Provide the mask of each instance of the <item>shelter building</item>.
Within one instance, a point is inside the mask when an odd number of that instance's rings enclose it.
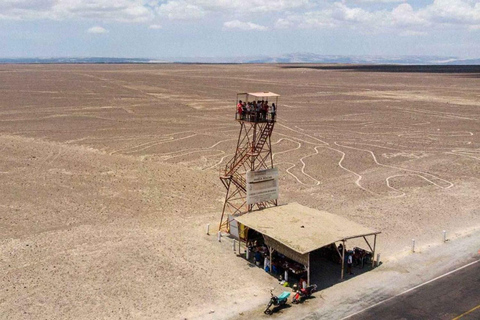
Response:
[[[270,262],[274,251],[302,264],[306,267],[308,286],[310,282],[310,275],[311,271],[310,254],[315,251],[333,244],[342,262],[341,276],[343,280],[345,265],[345,251],[347,239],[363,238],[373,254],[371,261],[373,267],[375,254],[376,238],[379,232],[337,215],[314,209],[295,203],[272,207],[248,213],[234,218],[237,224],[231,234],[248,243],[249,230],[253,230],[262,235],[265,244],[269,248]],[[369,236],[373,236],[373,247],[368,240]],[[337,242],[342,244],[341,253],[336,244]]]

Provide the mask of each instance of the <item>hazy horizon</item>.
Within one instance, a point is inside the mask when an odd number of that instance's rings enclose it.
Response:
[[[341,64],[404,65],[427,65],[431,66],[438,65],[443,66],[454,65],[473,66],[480,65],[480,59],[460,59],[450,56],[373,56],[321,55],[310,53],[293,53],[284,55],[272,56],[263,55],[255,56],[231,57],[166,57],[160,58],[138,57],[10,57],[4,58],[0,57],[0,64],[34,63],[35,64],[83,64],[87,63],[128,64],[140,63],[141,64],[199,63],[214,64],[268,64],[272,63],[289,64],[301,63],[302,64]]]
[[[152,60],[184,58],[184,59],[207,58],[226,58],[230,59],[260,57],[280,57],[300,55],[311,55],[325,57],[370,57],[393,58],[406,58],[410,57],[427,58],[439,58],[470,59],[480,59],[480,55],[469,58],[462,58],[457,56],[447,55],[374,55],[365,55],[321,54],[310,52],[291,52],[286,54],[272,55],[263,54],[255,55],[235,55],[215,56],[211,55],[197,56],[184,56],[180,55],[176,56],[112,56],[105,55],[103,56],[87,55],[76,55],[62,56],[58,55],[50,56],[0,56],[0,59],[43,59],[82,58],[86,59],[93,58],[128,59],[152,59]]]

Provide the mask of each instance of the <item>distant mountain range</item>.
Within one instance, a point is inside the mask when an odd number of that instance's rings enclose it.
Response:
[[[354,56],[332,55],[322,55],[307,53],[298,53],[296,54],[288,54],[275,57],[261,57],[254,59],[246,59],[245,63],[305,63],[348,64],[398,64],[421,65],[465,65],[480,64],[480,59],[459,59],[455,57],[427,56]]]
[[[180,58],[148,59],[150,58],[122,58],[100,57],[39,58],[0,58],[0,63],[7,64],[17,63],[38,64],[131,64],[140,63],[144,64],[159,63],[219,63],[242,64],[265,63],[275,63],[286,64],[293,63],[346,64],[390,64],[413,65],[480,65],[480,59],[460,59],[456,57],[432,56],[362,56],[340,55],[322,55],[310,53],[294,53],[276,56],[257,56],[235,57],[214,57]]]

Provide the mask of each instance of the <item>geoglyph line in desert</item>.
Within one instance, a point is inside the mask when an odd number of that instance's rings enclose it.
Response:
[[[361,189],[365,191],[374,195],[378,196],[379,194],[367,189],[360,184],[360,182],[362,179],[362,175],[359,174],[349,169],[342,165],[343,160],[344,161],[346,154],[342,151],[338,149],[331,147],[329,143],[325,141],[306,133],[300,132],[287,126],[282,124],[281,126],[291,131],[296,132],[318,141],[325,145],[322,147],[324,147],[337,152],[341,154],[341,158],[338,162],[338,166],[342,169],[356,176],[355,184]],[[318,151],[316,148],[319,146],[314,146],[315,150],[318,155]],[[313,143],[305,141],[305,143],[313,144]]]
[[[437,176],[429,173],[405,168],[397,167],[391,165],[387,165],[379,163],[375,155],[372,151],[364,149],[355,148],[355,147],[341,145],[336,142],[335,143],[336,145],[341,146],[347,148],[353,149],[370,153],[373,159],[377,165],[384,167],[386,167],[399,170],[400,171],[407,171],[423,175],[429,176],[444,182],[449,185],[445,186],[441,186],[437,184],[426,178],[424,179],[439,187],[444,189],[448,189],[455,185],[452,182],[448,181]]]

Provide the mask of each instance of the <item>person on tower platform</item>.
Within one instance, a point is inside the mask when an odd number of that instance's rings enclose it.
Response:
[[[263,103],[262,110],[262,116],[263,120],[267,121],[267,115],[269,107],[268,105],[268,101],[266,101]]]
[[[257,121],[261,120],[261,112],[263,104],[263,103],[264,102],[259,100],[256,105],[256,114],[257,120],[255,121]]]
[[[247,114],[247,119],[248,121],[252,121],[252,116],[254,109],[253,111],[253,106],[251,102],[248,102],[247,106],[246,107],[247,111],[246,116]]]
[[[242,106],[242,102],[240,99],[239,102],[237,105],[237,112],[239,119],[242,119],[243,121],[243,113]]]
[[[242,120],[245,120],[247,116],[247,104],[248,103],[244,102],[242,104]]]
[[[272,103],[271,110],[271,120],[274,121],[275,119],[276,112],[276,108],[275,103]]]

